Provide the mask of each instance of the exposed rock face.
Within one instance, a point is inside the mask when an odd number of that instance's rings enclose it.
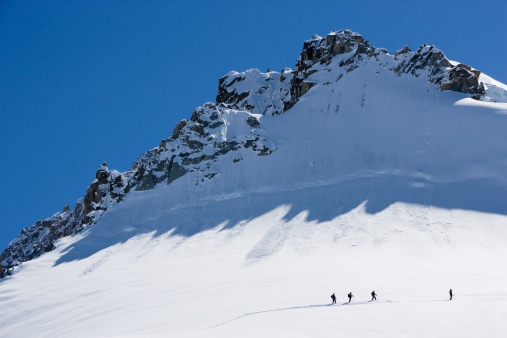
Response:
[[[220,156],[234,164],[242,160],[241,153],[247,151],[259,156],[267,156],[276,151],[276,146],[262,137],[262,117],[278,115],[288,110],[313,87],[319,84],[325,85],[331,82],[319,83],[319,75],[323,72],[332,72],[336,82],[359,67],[373,62],[393,72],[398,76],[410,76],[426,78],[436,89],[457,91],[478,99],[486,92],[479,80],[480,72],[462,64],[453,65],[440,50],[433,46],[422,45],[414,53],[406,46],[392,55],[382,48],[374,48],[360,35],[349,30],[340,30],[329,34],[324,38],[316,35],[305,43],[294,70],[287,68],[280,73],[269,71],[262,73],[255,68],[242,72],[230,72],[219,80],[216,103],[207,103],[195,110],[189,120],[184,119],[178,123],[170,137],[161,141],[160,146],[150,150],[135,161],[130,169],[123,173],[108,169],[106,161],[100,166],[93,181],[72,212],[67,205],[64,210],[29,228],[24,228],[21,233],[0,255],[1,274],[9,274],[13,266],[36,257],[52,249],[59,238],[77,233],[90,224],[115,204],[120,202],[131,190],[142,191],[154,189],[158,184],[170,184],[186,175],[189,184],[198,184],[221,173],[214,164]],[[227,128],[227,124],[234,124],[234,128]]]
[[[80,231],[83,229],[83,200],[81,199],[77,202],[73,211],[68,211],[60,212],[43,221],[39,221],[33,226],[29,228],[23,228],[20,235],[14,240],[9,245],[0,256],[0,261],[4,268],[4,273],[10,275],[10,269],[21,262],[30,260],[39,256],[43,253],[52,250],[56,241],[62,237],[71,235]]]
[[[453,67],[451,71],[448,72],[447,76],[442,79],[440,87],[441,90],[451,90],[464,93],[477,94],[473,97],[477,99],[481,97],[480,96],[485,94],[485,89],[483,84],[479,82],[480,71],[472,70],[469,66],[462,64],[458,64],[457,66]]]
[[[256,117],[252,116],[250,116],[249,118],[248,116],[247,123],[252,127],[258,127],[260,126],[260,122],[259,121]]]
[[[462,64],[454,66],[451,63],[439,49],[433,46],[422,45],[416,52],[411,52],[407,46],[396,52],[394,56],[389,54],[386,49],[371,47],[369,41],[365,41],[362,36],[349,30],[332,32],[324,38],[317,35],[304,43],[303,50],[297,61],[290,92],[291,100],[287,107],[292,107],[298,100],[303,95],[317,83],[312,80],[312,75],[321,71],[330,71],[334,60],[340,59],[338,66],[348,73],[368,62],[375,62],[387,67],[398,75],[409,74],[416,77],[423,76],[427,77],[430,82],[439,85],[439,90],[451,90],[473,95],[472,97],[478,99],[485,93],[484,88],[479,82],[480,72]]]
[[[311,89],[316,83],[308,78],[313,74],[323,69],[317,65],[324,65],[329,66],[334,56],[343,54],[348,56],[345,62],[340,62],[339,67],[344,67],[347,71],[351,71],[355,68],[354,63],[366,56],[371,56],[373,51],[369,46],[369,42],[364,40],[362,36],[349,30],[342,31],[332,32],[323,38],[315,34],[311,40],[305,41],[302,51],[297,61],[295,73],[290,90],[291,100],[286,108],[288,109],[297,103],[298,99]]]
[[[96,178],[87,189],[83,201],[83,212],[84,216],[83,223],[88,225],[98,214],[99,216],[107,209],[110,204],[121,201],[122,197],[130,190],[133,183],[130,179],[130,175],[126,173],[121,173],[115,170],[109,170],[106,162],[103,162],[96,173]]]
[[[423,45],[415,53],[411,53],[405,49],[407,49],[406,45],[403,50],[395,53],[396,58],[400,56],[400,55],[411,56],[411,59],[406,58],[393,70],[400,74],[410,74],[416,77],[420,76],[420,71],[427,69],[430,70],[430,81],[435,82],[435,76],[438,80],[438,75],[442,73],[442,69],[452,67],[451,64],[442,51],[433,46],[429,46]]]
[[[434,46],[421,45],[415,53],[407,46],[391,55],[385,49],[373,47],[359,34],[346,29],[329,33],[325,38],[316,35],[304,43],[302,51],[296,63],[295,70],[287,69],[280,74],[276,72],[262,73],[255,68],[242,73],[231,72],[219,80],[217,103],[234,109],[251,111],[251,113],[265,115],[276,115],[288,110],[317,83],[311,76],[321,71],[329,71],[334,67],[342,68],[344,73],[350,72],[362,65],[371,62],[376,62],[385,66],[400,76],[406,74],[417,77],[424,76],[432,83],[436,84],[440,90],[451,90],[473,95],[472,97],[478,99],[485,93],[484,88],[479,82],[480,72],[462,64],[455,66],[445,57],[444,53]],[[339,59],[335,65],[331,63]]]
[[[429,69],[429,81],[439,85],[439,90],[450,90],[470,94],[474,94],[473,98],[479,99],[485,92],[484,86],[479,81],[480,71],[474,70],[470,67],[464,64],[460,64],[453,66],[449,60],[445,56],[443,52],[433,46],[422,45],[414,54],[410,59],[405,59],[393,70],[399,74],[410,74],[417,77]],[[400,53],[408,55],[410,53]]]
[[[179,134],[180,132],[187,123],[187,121],[186,119],[182,119],[174,129],[173,132],[171,139],[174,140],[178,138],[180,134]],[[163,140],[161,144],[161,147],[165,147],[167,142],[166,140]]]

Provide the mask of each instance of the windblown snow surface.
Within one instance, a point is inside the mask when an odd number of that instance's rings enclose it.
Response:
[[[266,157],[244,149],[224,155],[215,164],[220,174],[197,184],[190,173],[168,185],[160,184],[150,191],[130,192],[124,201],[111,207],[98,222],[77,235],[59,240],[55,250],[20,266],[14,275],[0,282],[0,337],[445,337],[503,337],[507,329],[507,103],[474,101],[462,93],[437,91],[428,81],[405,74],[399,77],[378,65],[368,64],[345,75],[340,81],[322,79],[291,109],[281,115],[260,117],[260,133],[278,150]],[[223,135],[234,135],[241,126],[231,122],[237,112],[231,110],[222,128]],[[338,297],[337,305],[330,305],[333,291]],[[378,301],[370,302],[372,290],[378,294]],[[349,305],[346,295],[351,291],[355,296]],[[448,301],[451,287],[456,295]]]

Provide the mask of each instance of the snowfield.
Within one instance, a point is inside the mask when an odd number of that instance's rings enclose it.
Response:
[[[327,69],[309,76],[316,84],[293,108],[277,116],[261,116],[258,132],[275,152],[265,157],[246,149],[229,152],[212,164],[217,175],[203,182],[192,172],[169,184],[157,184],[153,190],[132,192],[81,233],[61,239],[54,250],[34,260],[21,264],[13,276],[0,281],[0,337],[443,337],[504,337],[507,327],[507,103],[476,101],[461,93],[439,91],[424,78],[391,73],[380,63],[367,63],[337,80],[339,57]],[[221,134],[228,139],[251,128],[234,120],[244,112],[229,110]],[[504,85],[491,82],[499,99]],[[337,294],[337,305],[331,305],[331,293]],[[351,291],[355,296],[349,305],[347,295]],[[448,301],[450,288],[454,291],[454,300]],[[373,289],[379,300],[370,302]]]
[[[304,211],[292,218],[283,220],[291,206],[282,206],[253,219],[228,228],[222,224],[189,237],[165,232],[147,232],[117,243],[102,233],[103,243],[93,237],[99,226],[87,233],[63,240],[55,251],[22,265],[24,269],[0,284],[0,300],[9,311],[2,316],[2,337],[51,336],[78,337],[248,337],[263,336],[274,337],[357,336],[411,336],[415,337],[474,336],[502,337],[507,324],[507,300],[505,263],[507,232],[505,228],[505,217],[460,210],[450,210],[397,203],[374,215],[368,214],[362,205],[342,216],[324,222],[310,221]],[[339,297],[336,305],[330,306],[330,295],[334,292]],[[456,297],[448,302],[448,288],[453,288]],[[370,302],[372,289],[378,293],[378,301]],[[351,290],[355,296],[348,305],[346,295]],[[283,247],[274,254],[276,244]]]

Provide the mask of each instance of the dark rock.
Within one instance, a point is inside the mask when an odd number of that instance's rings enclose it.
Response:
[[[258,138],[257,138],[253,140],[249,140],[245,141],[244,146],[244,147],[248,149],[248,148],[253,147],[254,142],[258,140]]]
[[[442,51],[441,51],[434,46],[421,45],[408,62],[404,62],[397,67],[394,71],[400,74],[404,73],[414,75],[412,76],[418,77],[419,75],[418,70],[428,69],[430,72],[430,81],[436,81],[438,74],[442,74],[445,68],[453,67]]]
[[[265,146],[264,144],[260,150],[259,148],[257,156],[265,156],[270,155],[273,151]]]
[[[395,58],[400,55],[406,54],[412,51],[410,49],[408,46],[404,46],[402,49],[395,52]]]
[[[214,110],[214,112],[213,110],[209,117],[209,119],[213,121],[218,119],[219,117],[218,110]]]
[[[171,162],[169,167],[168,170],[167,180],[167,184],[171,183],[177,179],[183,176],[187,173],[186,169],[175,162]]]
[[[106,164],[105,160],[99,169],[96,174],[96,179],[98,180],[99,184],[104,184],[108,183],[107,179],[108,177],[107,162]]]
[[[364,40],[362,36],[349,30],[343,30],[327,35],[325,39],[315,35],[311,40],[306,41],[303,46],[303,50],[300,55],[296,64],[296,73],[291,83],[290,94],[291,98],[289,103],[284,104],[284,112],[296,104],[300,97],[307,93],[315,84],[306,80],[315,70],[310,68],[317,63],[328,64],[333,56],[348,53],[355,52],[351,57],[339,65],[341,66],[348,66],[347,71],[351,71],[357,67],[353,64],[364,55],[369,55],[372,51],[369,42]]]
[[[247,119],[247,123],[252,127],[259,127],[260,125],[260,123],[258,119],[254,116],[249,116]]]
[[[93,210],[92,203],[94,203],[96,199],[96,196],[99,190],[98,186],[98,182],[93,182],[87,189],[85,194],[83,203],[84,207],[84,214],[86,215]]]
[[[480,71],[473,71],[469,66],[462,64],[458,64],[449,71],[448,76],[441,81],[440,89],[444,91],[445,90],[450,90],[470,94],[475,94],[477,98],[485,94],[485,90],[483,85],[479,81]]]
[[[188,147],[193,150],[195,150],[202,149],[204,145],[203,144],[203,143],[197,140],[188,140],[187,143]]]
[[[194,124],[190,126],[189,129],[196,132],[198,135],[203,136],[205,135],[205,126],[202,124]]]
[[[182,129],[186,126],[188,121],[186,119],[182,119],[174,129],[173,132],[171,139],[174,140],[178,138]],[[164,146],[165,148],[165,143]]]
[[[250,94],[250,92],[237,93],[235,90],[231,92],[227,91],[227,89],[223,87],[217,96],[216,99],[217,105],[218,103],[233,104],[237,104],[241,101],[248,97]]]
[[[213,123],[208,126],[211,129],[213,129],[218,127],[224,124],[224,122],[216,121],[218,122]]]
[[[185,165],[195,165],[200,163],[204,160],[206,159],[206,155],[202,154],[201,155],[194,157],[187,157],[183,159],[182,164]]]
[[[135,190],[138,191],[144,191],[153,189],[155,185],[154,178],[154,176],[152,170],[150,170],[145,173],[144,174],[140,182],[136,188]]]

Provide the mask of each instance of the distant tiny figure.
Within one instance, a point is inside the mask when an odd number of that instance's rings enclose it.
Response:
[[[377,300],[375,291],[372,291],[371,295],[372,297],[372,301],[375,300]]]
[[[336,304],[336,297],[334,293],[331,295],[332,300],[332,304]]]
[[[352,297],[354,297],[351,291],[348,295],[349,301],[350,304]]]
[[[449,290],[450,298],[449,300],[452,300],[453,294],[452,289]]]

